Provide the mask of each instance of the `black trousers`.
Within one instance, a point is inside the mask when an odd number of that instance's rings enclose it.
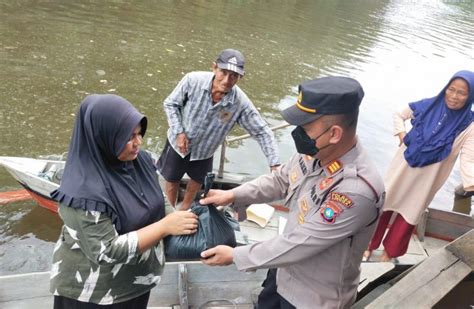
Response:
[[[275,309],[279,308],[284,309],[292,309],[297,308],[292,305],[285,299],[277,293],[276,276],[277,269],[269,269],[265,280],[262,285],[263,289],[258,297],[258,304],[257,309]]]
[[[107,305],[100,305],[92,303],[81,302],[77,300],[68,298],[61,296],[54,296],[54,309],[146,309],[149,300],[150,292],[146,293],[133,299],[120,303],[113,304]]]

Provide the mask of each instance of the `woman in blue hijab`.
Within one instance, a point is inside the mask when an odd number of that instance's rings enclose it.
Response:
[[[103,308],[103,304],[110,308],[146,308],[150,291],[160,280],[164,262],[161,240],[168,235],[178,235],[195,233],[197,226],[196,214],[184,211],[171,212],[166,216],[163,195],[159,185],[154,165],[150,156],[140,148],[147,126],[147,118],[140,114],[127,100],[115,95],[89,95],[81,104],[77,114],[65,168],[60,187],[50,194],[60,204],[59,212],[64,225],[54,250],[50,286],[50,290],[54,295],[54,308]]]
[[[394,116],[395,134],[400,140],[400,147],[392,161],[385,176],[386,198],[382,214],[376,231],[367,250],[364,255],[365,259],[369,259],[372,251],[378,248],[383,239],[384,251],[380,261],[387,261],[406,253],[411,235],[422,214],[431,202],[434,196],[444,183],[451,172],[458,156],[460,154],[460,166],[464,189],[469,192],[474,190],[474,115],[473,111],[474,91],[474,72],[464,70],[456,73],[436,97],[425,99],[412,103],[405,109]],[[405,128],[405,121],[411,119],[412,128],[407,134]],[[395,218],[384,239],[385,230],[391,219],[394,214]]]

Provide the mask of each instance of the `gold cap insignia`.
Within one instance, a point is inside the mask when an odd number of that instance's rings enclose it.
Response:
[[[300,91],[298,95],[297,102],[296,101],[296,106],[301,110],[305,112],[312,113],[316,113],[317,110],[315,109],[309,108],[302,105],[302,91]]]

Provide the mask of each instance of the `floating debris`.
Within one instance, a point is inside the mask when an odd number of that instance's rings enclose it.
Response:
[[[156,92],[158,89],[154,87],[151,87],[152,90]]]
[[[114,88],[112,88],[106,91],[110,92],[114,92],[117,90]]]
[[[106,74],[107,73],[103,70],[96,70],[96,74],[99,74],[97,75],[102,76]]]
[[[100,83],[105,84],[107,84],[107,80],[103,79],[102,80],[101,78]]]

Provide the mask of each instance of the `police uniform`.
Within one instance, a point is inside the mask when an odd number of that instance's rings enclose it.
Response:
[[[277,268],[276,282],[278,294],[296,308],[347,308],[355,301],[359,281],[360,267],[363,253],[367,246],[375,228],[383,202],[384,192],[383,181],[358,140],[354,147],[339,158],[324,166],[320,166],[320,161],[304,154],[296,154],[285,164],[271,174],[262,176],[233,190],[235,195],[234,205],[246,205],[258,202],[269,202],[278,199],[285,199],[285,206],[289,209],[288,220],[283,233],[275,238],[251,245],[234,248],[233,254],[234,262],[239,270],[252,270],[260,268]],[[302,104],[305,100],[299,97],[298,104]],[[334,105],[340,101],[327,102]],[[330,113],[338,113],[337,108]]]

